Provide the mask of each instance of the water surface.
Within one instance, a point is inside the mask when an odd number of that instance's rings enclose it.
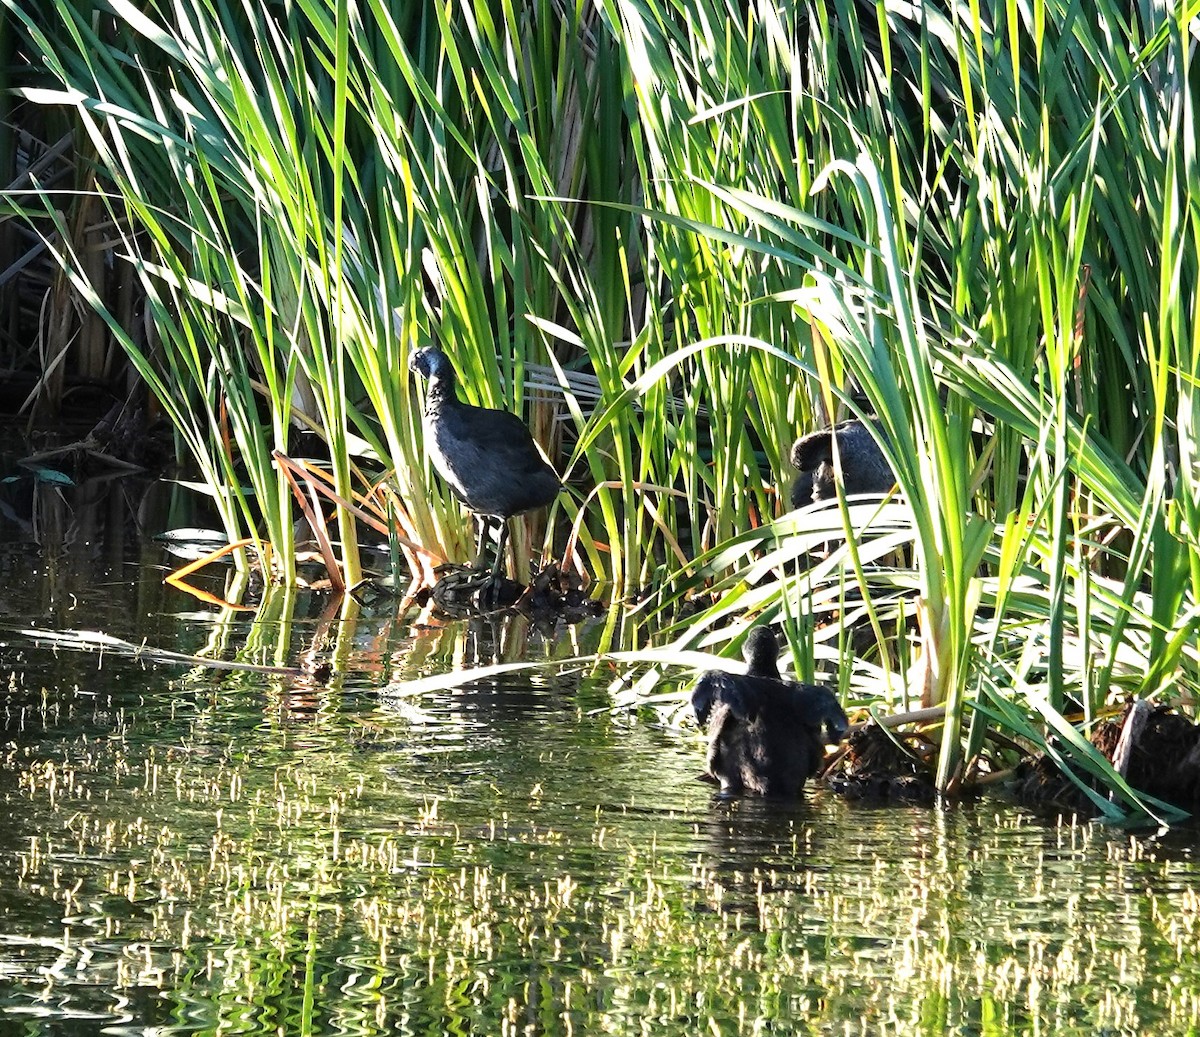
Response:
[[[1146,838],[1098,825],[1046,822],[1002,801],[894,809],[859,807],[812,788],[798,804],[718,800],[696,777],[704,757],[698,732],[607,711],[612,669],[515,676],[416,697],[380,694],[401,679],[514,656],[555,659],[586,651],[595,630],[453,623],[385,600],[346,617],[317,594],[284,595],[258,614],[223,611],[161,585],[163,554],[151,544],[103,548],[104,538],[64,545],[15,536],[3,555],[5,620],[13,627],[90,628],[168,649],[270,663],[330,658],[339,672],[329,681],[153,664],[129,657],[49,650],[11,632],[0,639],[0,1033],[24,1034],[267,1033],[376,1034],[1178,1034],[1196,1030],[1200,992],[1198,878],[1193,832]]]

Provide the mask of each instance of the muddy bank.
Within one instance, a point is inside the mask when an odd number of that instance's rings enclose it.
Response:
[[[1095,725],[1089,740],[1136,791],[1193,814],[1200,814],[1200,726],[1171,709],[1142,701],[1127,704],[1118,714]],[[841,748],[829,758],[820,780],[834,792],[849,799],[899,804],[932,802],[936,795],[932,772],[938,746],[918,731],[888,730],[872,722],[854,727]],[[1081,785],[1104,797],[1108,791],[1084,773],[1076,773],[1077,781],[1060,769],[1051,755],[1041,752],[1029,755],[1016,766],[1006,782],[1001,771],[982,779],[1035,810],[1095,816],[1097,805]]]
[[[1089,739],[1135,790],[1194,814],[1200,811],[1200,726],[1168,708],[1139,701],[1127,705],[1116,717],[1098,723]],[[1019,800],[1026,805],[1089,814],[1095,814],[1095,805],[1083,790],[1057,767],[1053,760],[1044,753],[1037,753],[1018,766],[1012,788]],[[1107,794],[1085,774],[1077,777],[1095,791]]]
[[[926,761],[935,748],[918,733],[890,732],[872,722],[854,728],[824,769],[821,780],[833,791],[849,799],[911,804],[932,802],[935,797],[935,787]]]

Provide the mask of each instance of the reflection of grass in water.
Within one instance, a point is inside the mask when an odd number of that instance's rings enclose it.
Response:
[[[137,1020],[256,1031],[445,1032],[736,1032],[943,1032],[943,1028],[1082,1033],[1103,1026],[1173,1034],[1191,1018],[1200,984],[1192,953],[1200,920],[1191,864],[1155,862],[1142,841],[1109,841],[1101,828],[1036,826],[1008,812],[853,811],[828,798],[790,809],[759,803],[711,804],[680,758],[642,729],[611,731],[602,719],[573,720],[530,709],[525,717],[494,719],[482,743],[438,758],[446,773],[423,773],[422,747],[438,718],[415,730],[382,712],[371,715],[387,753],[353,745],[347,714],[324,713],[305,728],[302,748],[293,727],[262,728],[250,707],[200,705],[152,700],[106,736],[6,746],[0,768],[18,780],[10,799],[21,842],[4,864],[3,930],[48,937],[6,1004],[33,1008],[32,996],[115,1015],[127,996]],[[161,744],[140,744],[150,730]]]

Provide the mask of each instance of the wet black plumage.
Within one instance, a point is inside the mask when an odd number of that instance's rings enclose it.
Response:
[[[791,451],[791,462],[800,472],[791,486],[790,497],[793,508],[836,497],[836,483],[839,471],[845,494],[886,494],[895,484],[894,474],[871,432],[862,421],[852,420],[802,436],[796,440]],[[840,467],[835,467],[833,441],[836,436]]]
[[[800,793],[806,780],[817,772],[823,759],[825,744],[839,741],[849,728],[847,718],[833,693],[828,688],[782,680],[778,668],[778,642],[771,628],[761,625],[752,631],[743,648],[749,671],[744,676],[721,671],[709,671],[701,675],[692,692],[691,703],[699,724],[708,728],[709,744],[706,778],[720,784],[725,793],[749,792],[771,797],[794,797]]]
[[[429,381],[424,414],[425,447],[434,466],[459,500],[484,521],[480,537],[480,555],[490,519],[500,519],[501,527],[496,559],[490,575],[493,582],[499,577],[508,537],[508,518],[551,505],[562,488],[556,472],[539,451],[527,426],[518,416],[508,411],[475,406],[458,399],[455,371],[446,353],[435,347],[425,347],[412,355],[409,367]]]

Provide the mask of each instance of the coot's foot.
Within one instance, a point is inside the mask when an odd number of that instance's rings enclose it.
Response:
[[[437,581],[430,594],[434,602],[442,611],[454,616],[472,615],[510,607],[518,601],[525,589],[522,585],[503,576],[493,577],[490,569],[478,569],[466,565],[446,564],[435,569]]]

